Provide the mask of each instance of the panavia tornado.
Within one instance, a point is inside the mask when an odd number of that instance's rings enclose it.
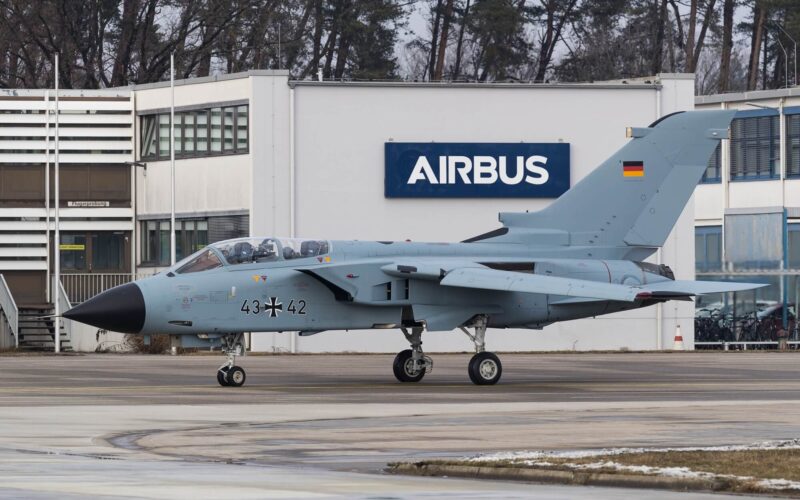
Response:
[[[503,370],[498,356],[485,350],[486,329],[522,328],[539,329],[551,323],[646,307],[670,300],[690,300],[697,295],[745,290],[763,286],[758,284],[675,280],[670,267],[645,262],[665,241],[701,177],[719,140],[727,137],[733,110],[679,112],[662,118],[647,127],[627,129],[632,140],[544,210],[531,213],[500,213],[501,228],[455,243],[337,241],[267,237],[235,239],[212,244],[157,275],[111,289],[65,312],[64,317],[104,329],[123,333],[193,335],[221,348],[228,358],[216,374],[222,386],[242,386],[246,372],[234,362],[244,351],[244,332],[298,332],[303,336],[331,330],[399,329],[411,346],[394,357],[393,375],[401,382],[419,382],[434,364],[422,349],[422,333],[460,329],[474,342],[476,352],[467,368],[473,384],[497,384]]]

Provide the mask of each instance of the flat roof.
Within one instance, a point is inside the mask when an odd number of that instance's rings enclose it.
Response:
[[[208,83],[248,78],[252,76],[289,76],[289,70],[250,70],[245,72],[232,73],[212,75],[205,77],[197,77],[185,79],[175,80],[175,87],[188,85]],[[170,87],[170,81],[157,82],[142,84],[134,84],[124,87],[118,87],[123,89],[142,90]]]
[[[662,87],[660,83],[611,83],[607,82],[589,83],[532,83],[524,82],[518,83],[496,82],[439,82],[379,81],[325,81],[303,80],[290,80],[289,87],[382,87],[467,89],[482,88],[535,89],[657,89]]]
[[[130,99],[130,90],[123,88],[113,88],[111,89],[59,89],[59,97],[91,99],[96,98],[102,99],[115,98],[119,98]],[[55,95],[55,89],[21,89],[15,88],[9,89],[0,89],[0,98],[9,99],[44,99],[45,93],[49,91],[52,100]]]
[[[299,86],[356,87],[395,87],[418,88],[511,88],[544,89],[658,89],[662,87],[660,81],[664,79],[694,79],[694,74],[672,73],[661,73],[657,75],[607,81],[571,83],[550,82],[546,83],[516,82],[443,81],[439,82],[387,80],[364,81],[360,80],[289,80],[288,85],[293,88]],[[60,95],[82,97],[126,97],[133,91],[166,88],[170,87],[170,81],[153,82],[103,89],[60,89]],[[261,76],[283,76],[289,78],[291,73],[287,70],[249,70],[249,71],[175,80],[176,87],[250,78]],[[43,96],[45,89],[0,89],[0,96],[12,97],[22,97]]]
[[[643,77],[610,81],[578,83],[536,83],[522,82],[518,83],[498,82],[455,82],[451,81],[435,82],[425,82],[390,80],[359,81],[351,80],[289,80],[288,85],[293,88],[297,86],[358,87],[456,88],[538,88],[571,89],[661,89],[660,78],[681,79],[694,79],[694,74],[662,73],[657,76]],[[251,70],[243,72],[215,75],[203,77],[175,80],[175,86],[182,86],[248,78],[255,76],[283,76],[290,77],[289,70]],[[134,84],[123,88],[135,91],[170,87],[170,83],[166,81],[144,84]]]
[[[796,86],[791,88],[768,90],[761,90],[710,95],[704,96],[695,96],[695,104],[710,104],[728,102],[740,102],[767,99],[772,99],[784,97],[800,97],[800,87]]]

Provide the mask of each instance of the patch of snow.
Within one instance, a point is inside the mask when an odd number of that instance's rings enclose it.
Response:
[[[800,437],[791,440],[758,442],[746,445],[732,445],[697,447],[641,448],[607,448],[588,450],[547,451],[541,450],[531,451],[502,452],[490,454],[482,454],[465,458],[469,461],[480,461],[484,462],[514,460],[534,460],[548,457],[566,459],[589,458],[597,456],[644,453],[704,451],[712,452],[717,451],[743,451],[789,449],[800,449]]]
[[[737,445],[670,448],[609,448],[590,450],[545,451],[524,451],[484,454],[464,458],[469,462],[490,462],[511,461],[530,466],[550,467],[558,466],[576,470],[595,470],[610,469],[618,471],[681,478],[712,479],[729,479],[743,481],[753,481],[761,487],[777,490],[782,489],[800,490],[800,482],[783,479],[759,479],[749,476],[741,476],[694,471],[686,467],[659,467],[627,465],[608,460],[585,464],[567,463],[555,463],[547,459],[581,459],[602,456],[610,456],[626,454],[692,451],[727,452],[736,451],[792,449],[800,449],[800,438],[790,440],[757,442],[747,445]]]

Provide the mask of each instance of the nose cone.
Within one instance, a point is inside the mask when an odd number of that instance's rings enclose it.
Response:
[[[144,325],[146,313],[144,297],[139,286],[134,283],[128,283],[108,290],[70,309],[62,315],[66,318],[107,330],[125,333],[139,333]]]

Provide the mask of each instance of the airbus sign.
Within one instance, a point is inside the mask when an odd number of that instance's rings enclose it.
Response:
[[[565,143],[400,143],[390,142],[385,144],[385,194],[386,198],[403,197],[557,197],[570,187],[570,159],[569,144]]]

